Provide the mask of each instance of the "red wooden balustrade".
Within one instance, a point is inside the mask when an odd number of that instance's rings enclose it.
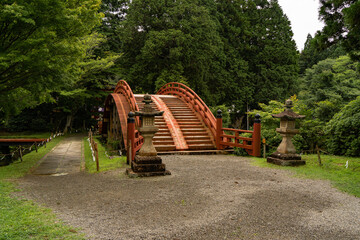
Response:
[[[261,145],[261,130],[260,115],[257,114],[255,117],[256,118],[253,126],[253,131],[227,128],[222,128],[222,120],[221,111],[218,111],[217,120],[216,141],[216,145],[218,150],[224,149],[227,147],[237,147],[245,149],[247,152],[249,154],[256,157],[259,157],[261,153],[260,149]],[[239,135],[242,133],[251,133],[253,137],[244,137]],[[227,134],[224,132],[232,132],[232,134]]]

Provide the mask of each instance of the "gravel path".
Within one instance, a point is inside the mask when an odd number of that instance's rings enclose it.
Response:
[[[29,175],[22,179],[19,184],[23,191],[19,194],[53,209],[58,217],[74,227],[79,227],[91,239],[327,239],[360,239],[360,199],[343,193],[331,187],[328,181],[313,180],[294,178],[287,171],[255,167],[250,165],[248,159],[233,156],[215,155],[194,156],[190,155],[174,156],[162,156],[172,176],[131,179],[124,175],[124,169],[92,175],[82,172],[59,176],[41,176]]]

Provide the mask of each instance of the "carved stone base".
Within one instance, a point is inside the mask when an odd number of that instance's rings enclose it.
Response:
[[[274,153],[270,155],[271,156],[267,158],[267,162],[283,166],[295,166],[304,165],[306,164],[305,160],[301,160],[301,156],[297,154],[283,154],[285,153],[274,152]]]
[[[126,174],[130,177],[143,177],[156,176],[160,176],[171,175],[170,171],[166,170],[166,166],[162,163],[162,159],[160,157],[156,156],[142,156],[136,155],[135,158],[131,168],[126,170]]]

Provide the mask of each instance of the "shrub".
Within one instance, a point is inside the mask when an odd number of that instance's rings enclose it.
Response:
[[[360,96],[359,96],[344,107],[328,122],[327,126],[327,130],[328,138],[326,142],[329,152],[338,155],[356,156],[360,156]]]

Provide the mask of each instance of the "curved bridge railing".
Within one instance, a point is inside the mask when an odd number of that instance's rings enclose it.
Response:
[[[127,127],[127,120],[129,112],[134,112],[139,111],[139,107],[136,103],[136,100],[132,91],[130,87],[126,81],[120,80],[117,85],[113,93],[108,96],[105,102],[104,118],[104,122],[102,128],[102,132],[108,132],[107,130],[109,127],[110,133],[118,130],[115,125],[117,120],[120,122],[123,141],[126,149],[128,150],[128,146]],[[137,130],[135,130],[135,140],[132,149],[135,152],[141,148],[143,142],[143,138]],[[135,116],[135,123],[136,127],[140,125],[140,118]],[[111,107],[115,104],[116,108]]]
[[[228,147],[237,147],[244,148],[247,152],[249,154],[253,156],[260,156],[260,121],[261,120],[257,119],[254,124],[254,131],[250,131],[237,129],[223,128],[222,125],[222,115],[215,117],[208,107],[203,101],[192,89],[185,85],[180,83],[174,82],[170,82],[161,87],[157,93],[157,94],[162,95],[176,95],[184,99],[194,110],[200,114],[203,120],[206,125],[210,130],[215,140],[217,149],[219,150]],[[241,133],[251,133],[253,137],[247,138],[239,136],[240,132]],[[227,134],[225,132],[232,132],[234,135]]]
[[[134,112],[139,111],[139,108],[137,104],[136,105],[136,100],[132,91],[130,87],[126,81],[124,80],[120,80],[117,85],[114,91],[114,93],[121,94],[124,96],[125,96],[126,100],[128,103],[130,107],[130,111]],[[138,126],[140,124],[140,120],[138,116],[135,121]]]
[[[203,101],[192,89],[185,85],[180,83],[174,82],[170,82],[161,87],[156,94],[161,95],[176,95],[185,100],[196,112],[200,114],[205,124],[210,130],[215,140],[216,137],[216,120],[213,114],[208,107]]]

